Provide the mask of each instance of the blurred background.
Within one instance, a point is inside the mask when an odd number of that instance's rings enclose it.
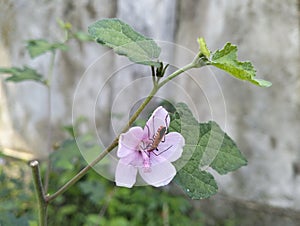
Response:
[[[300,2],[296,0],[246,0],[242,1],[200,0],[109,0],[54,1],[40,0],[0,0],[0,67],[30,65],[46,76],[51,55],[47,54],[32,60],[25,49],[26,40],[44,38],[51,41],[64,41],[64,32],[57,24],[58,19],[72,24],[72,30],[86,32],[90,24],[101,18],[117,17],[129,24],[137,31],[156,40],[162,48],[162,60],[171,64],[170,71],[189,63],[198,50],[197,37],[204,37],[210,50],[221,49],[227,41],[238,46],[239,59],[252,61],[257,71],[257,77],[273,82],[271,88],[262,88],[237,80],[214,68],[195,69],[182,76],[158,93],[158,97],[173,102],[186,101],[199,121],[214,120],[232,137],[248,160],[248,165],[225,176],[214,175],[219,185],[219,194],[207,200],[188,201],[175,191],[172,197],[165,194],[170,187],[158,193],[147,188],[150,195],[165,197],[162,203],[156,203],[152,209],[142,209],[153,214],[153,218],[142,218],[147,222],[159,215],[165,224],[176,222],[184,215],[197,225],[300,225],[300,103],[299,32]],[[50,146],[69,138],[66,128],[83,115],[86,120],[86,130],[92,130],[101,146],[106,145],[119,130],[139,101],[145,97],[151,88],[150,70],[145,66],[135,66],[123,57],[117,56],[107,49],[92,42],[81,43],[77,40],[71,40],[69,50],[60,52],[56,55],[51,90],[35,82],[10,83],[4,82],[5,76],[0,76],[0,151],[2,155],[0,163],[1,171],[0,200],[3,204],[0,223],[12,213],[20,226],[34,201],[31,191],[30,172],[25,162],[35,158],[47,161]],[[123,195],[142,196],[123,189],[116,191],[110,182],[103,182],[102,192],[98,199],[105,197],[106,204],[91,201],[90,207],[101,208],[101,212],[91,216],[90,223],[80,223],[76,218],[77,225],[97,225],[98,217],[125,217],[119,223],[106,225],[126,225],[126,219],[134,219],[113,205],[110,210],[107,199],[115,199],[122,203],[131,201],[119,199]],[[88,185],[77,185],[74,190],[55,204],[57,208],[62,206],[76,194],[84,194],[91,198],[93,186],[98,186],[93,173],[84,180],[92,189],[87,189]],[[78,154],[78,164],[66,167],[64,162],[58,166],[54,164],[53,169],[77,171],[85,163]],[[70,220],[77,211],[76,206],[85,199],[78,200],[65,210]],[[54,172],[52,178],[57,184],[56,188],[73,173],[63,174],[66,178],[58,180]],[[27,196],[12,192],[8,187],[26,191]],[[60,146],[77,148],[70,141]],[[8,206],[12,198],[17,202]],[[34,213],[27,218],[34,221]],[[26,182],[18,184],[21,177]],[[55,215],[55,207],[49,212]],[[188,215],[197,212],[201,215]],[[143,204],[134,208],[142,208]]]

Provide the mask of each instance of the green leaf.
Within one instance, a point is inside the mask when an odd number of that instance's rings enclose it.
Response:
[[[197,40],[199,45],[200,51],[201,53],[209,59],[210,57],[210,52],[207,47],[205,39],[201,37],[202,38],[198,38]]]
[[[62,28],[64,30],[68,31],[72,29],[72,24],[68,22],[64,22],[63,20],[59,19],[57,19],[57,22],[61,29]]]
[[[227,72],[233,76],[239,79],[248,81],[256,85],[264,87],[268,87],[272,85],[270,82],[261,79],[257,79],[255,78],[256,74],[256,71],[251,62],[241,62],[237,60],[237,46],[230,44],[232,43],[227,43],[224,47],[224,48],[213,53],[210,63],[215,66]]]
[[[11,76],[5,79],[7,80],[5,81],[20,82],[28,80],[32,80],[46,84],[46,82],[42,76],[42,75],[38,73],[35,69],[30,68],[26,66],[23,67],[25,68],[10,67],[12,68],[0,68],[0,73],[7,74],[11,74]]]
[[[159,57],[161,51],[159,46],[151,39],[142,35],[134,30],[127,24],[118,19],[114,18],[112,19],[104,19],[100,20],[89,26],[88,31],[91,36],[100,44],[112,48],[117,54],[126,56],[132,61],[136,63],[158,67],[161,65],[155,60]]]
[[[201,199],[208,198],[217,193],[218,187],[212,175],[209,173],[205,171],[200,171],[196,169],[185,167],[184,166],[177,174],[175,178],[175,182],[180,185],[190,198],[195,199]]]
[[[170,124],[169,128],[170,132],[175,131],[181,133],[185,139],[186,143],[181,158],[174,163],[174,164],[178,171],[175,180],[190,197],[194,199],[206,198],[211,196],[217,192],[217,185],[212,175],[205,171],[209,166],[220,174],[224,174],[237,169],[247,163],[247,162],[231,138],[214,122],[202,123],[198,123],[189,109],[186,104],[180,103],[176,105],[176,112]]]
[[[32,59],[43,54],[50,51],[54,51],[57,49],[63,50],[67,50],[67,46],[65,44],[61,43],[50,43],[46,40],[42,39],[38,39],[34,40],[28,40],[27,43],[27,48]]]
[[[215,122],[210,121],[209,123],[200,123],[201,135],[199,142],[201,149],[202,154],[200,162],[200,167],[203,168],[210,166],[220,174],[225,174],[232,171],[236,170],[242,166],[247,165],[247,161],[240,151],[235,143],[226,133],[222,131],[218,124]]]

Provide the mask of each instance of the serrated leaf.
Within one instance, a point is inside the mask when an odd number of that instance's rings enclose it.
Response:
[[[217,50],[212,56],[211,61],[210,63],[215,66],[227,72],[233,76],[239,79],[248,81],[256,85],[264,87],[268,87],[271,86],[271,83],[267,81],[261,79],[257,79],[255,78],[256,74],[256,70],[250,62],[241,62],[237,60],[237,46],[233,45],[230,43],[226,43],[226,45],[221,50]]]
[[[100,20],[89,26],[88,31],[91,36],[100,44],[112,48],[117,54],[126,56],[132,61],[136,63],[158,67],[161,65],[155,60],[159,57],[161,49],[153,40],[149,38],[144,36],[137,32],[127,24],[118,19],[114,18],[112,19],[104,19]]]
[[[24,68],[10,67],[12,68],[0,68],[0,73],[7,74],[11,74],[11,76],[5,79],[7,80],[5,81],[20,82],[28,80],[33,80],[45,84],[45,81],[41,74],[40,74],[34,69],[24,66]]]
[[[202,38],[198,38],[197,40],[199,45],[200,52],[209,59],[210,57],[210,52],[207,47],[207,45],[205,39],[201,37]]]
[[[67,50],[67,46],[65,44],[61,43],[50,43],[46,40],[42,39],[37,39],[33,40],[29,40],[28,39],[26,48],[27,48],[32,59],[43,54],[50,51],[55,51],[56,49]]]
[[[202,123],[198,123],[187,106],[186,104],[180,103],[176,105],[176,111],[177,117],[174,117],[170,124],[169,130],[178,132],[182,134],[186,141],[181,158],[174,163],[175,166],[178,171],[175,179],[182,188],[191,198],[205,198],[215,194],[217,190],[217,186],[212,176],[205,171],[209,166],[215,170],[220,174],[225,174],[247,164],[247,162],[231,138],[225,133],[221,129],[215,122]]]
[[[192,171],[187,171],[186,168],[182,168],[177,174],[175,178],[175,182],[181,186],[184,185],[184,190],[190,198],[195,199],[201,199],[208,198],[216,193],[218,189],[218,187],[213,177],[210,173],[203,171],[196,170]]]
[[[247,165],[247,161],[238,148],[234,141],[224,132],[221,129],[217,123],[212,121],[208,123],[201,123],[199,128],[202,128],[201,137],[199,141],[199,146],[200,144],[202,150],[202,154],[200,162],[200,167],[210,166],[220,174],[225,174],[229,172],[233,171],[245,165]]]

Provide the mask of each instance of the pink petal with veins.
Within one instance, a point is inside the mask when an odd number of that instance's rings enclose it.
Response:
[[[144,181],[149,184],[153,186],[158,187],[163,186],[169,184],[176,174],[176,170],[174,166],[168,161],[164,160],[166,159],[159,157],[155,159],[158,161],[151,165],[151,169],[152,170],[148,171],[143,170],[145,169],[139,168],[139,172]]]
[[[168,127],[170,122],[170,118],[168,113],[164,108],[160,106],[155,110],[147,122],[145,127],[144,129],[144,133],[147,134],[149,130],[149,137],[152,138],[155,134],[160,126]]]
[[[119,160],[116,170],[115,177],[116,184],[117,186],[121,186],[131,188],[135,183],[136,182],[137,168],[131,165],[126,164],[128,163],[123,163],[122,160]]]
[[[118,148],[117,155],[120,158],[124,157],[131,153],[136,151],[139,144],[143,136],[143,129],[140,127],[132,127],[127,132],[120,135]]]
[[[172,132],[165,135],[165,142],[161,142],[158,146],[158,151],[155,151],[155,153],[171,162],[175,161],[181,157],[183,149],[184,144],[185,146],[185,141],[183,137],[180,133],[174,132]]]

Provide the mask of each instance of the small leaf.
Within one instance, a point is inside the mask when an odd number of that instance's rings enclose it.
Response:
[[[136,63],[158,67],[161,65],[158,62],[153,60],[158,58],[160,54],[160,47],[151,39],[142,35],[134,30],[127,24],[118,19],[115,18],[111,19],[104,19],[100,20],[89,26],[88,31],[91,36],[100,44],[112,48],[117,54],[126,56],[132,61]]]
[[[72,28],[72,24],[68,22],[64,22],[63,20],[59,19],[57,19],[57,22],[60,27],[64,30],[71,30]]]
[[[67,50],[67,46],[65,44],[61,43],[50,43],[47,41],[43,39],[38,39],[34,40],[28,40],[27,43],[27,48],[32,59],[43,54],[47,52],[57,50],[55,49]]]
[[[237,60],[237,46],[230,44],[232,43],[227,43],[222,50],[218,50],[212,55],[211,64],[227,72],[233,76],[239,79],[248,81],[256,85],[264,87],[268,87],[271,86],[271,83],[267,81],[260,79],[255,79],[256,74],[256,70],[250,62],[241,62]]]
[[[202,38],[198,38],[197,40],[199,45],[200,51],[201,53],[209,59],[210,57],[210,52],[207,47],[205,39],[201,37]]]
[[[11,75],[11,76],[5,79],[7,80],[5,81],[20,82],[28,80],[32,80],[46,84],[45,80],[44,79],[41,74],[40,74],[34,69],[24,66],[24,68],[10,67],[12,68],[0,68],[0,73],[12,74]]]

